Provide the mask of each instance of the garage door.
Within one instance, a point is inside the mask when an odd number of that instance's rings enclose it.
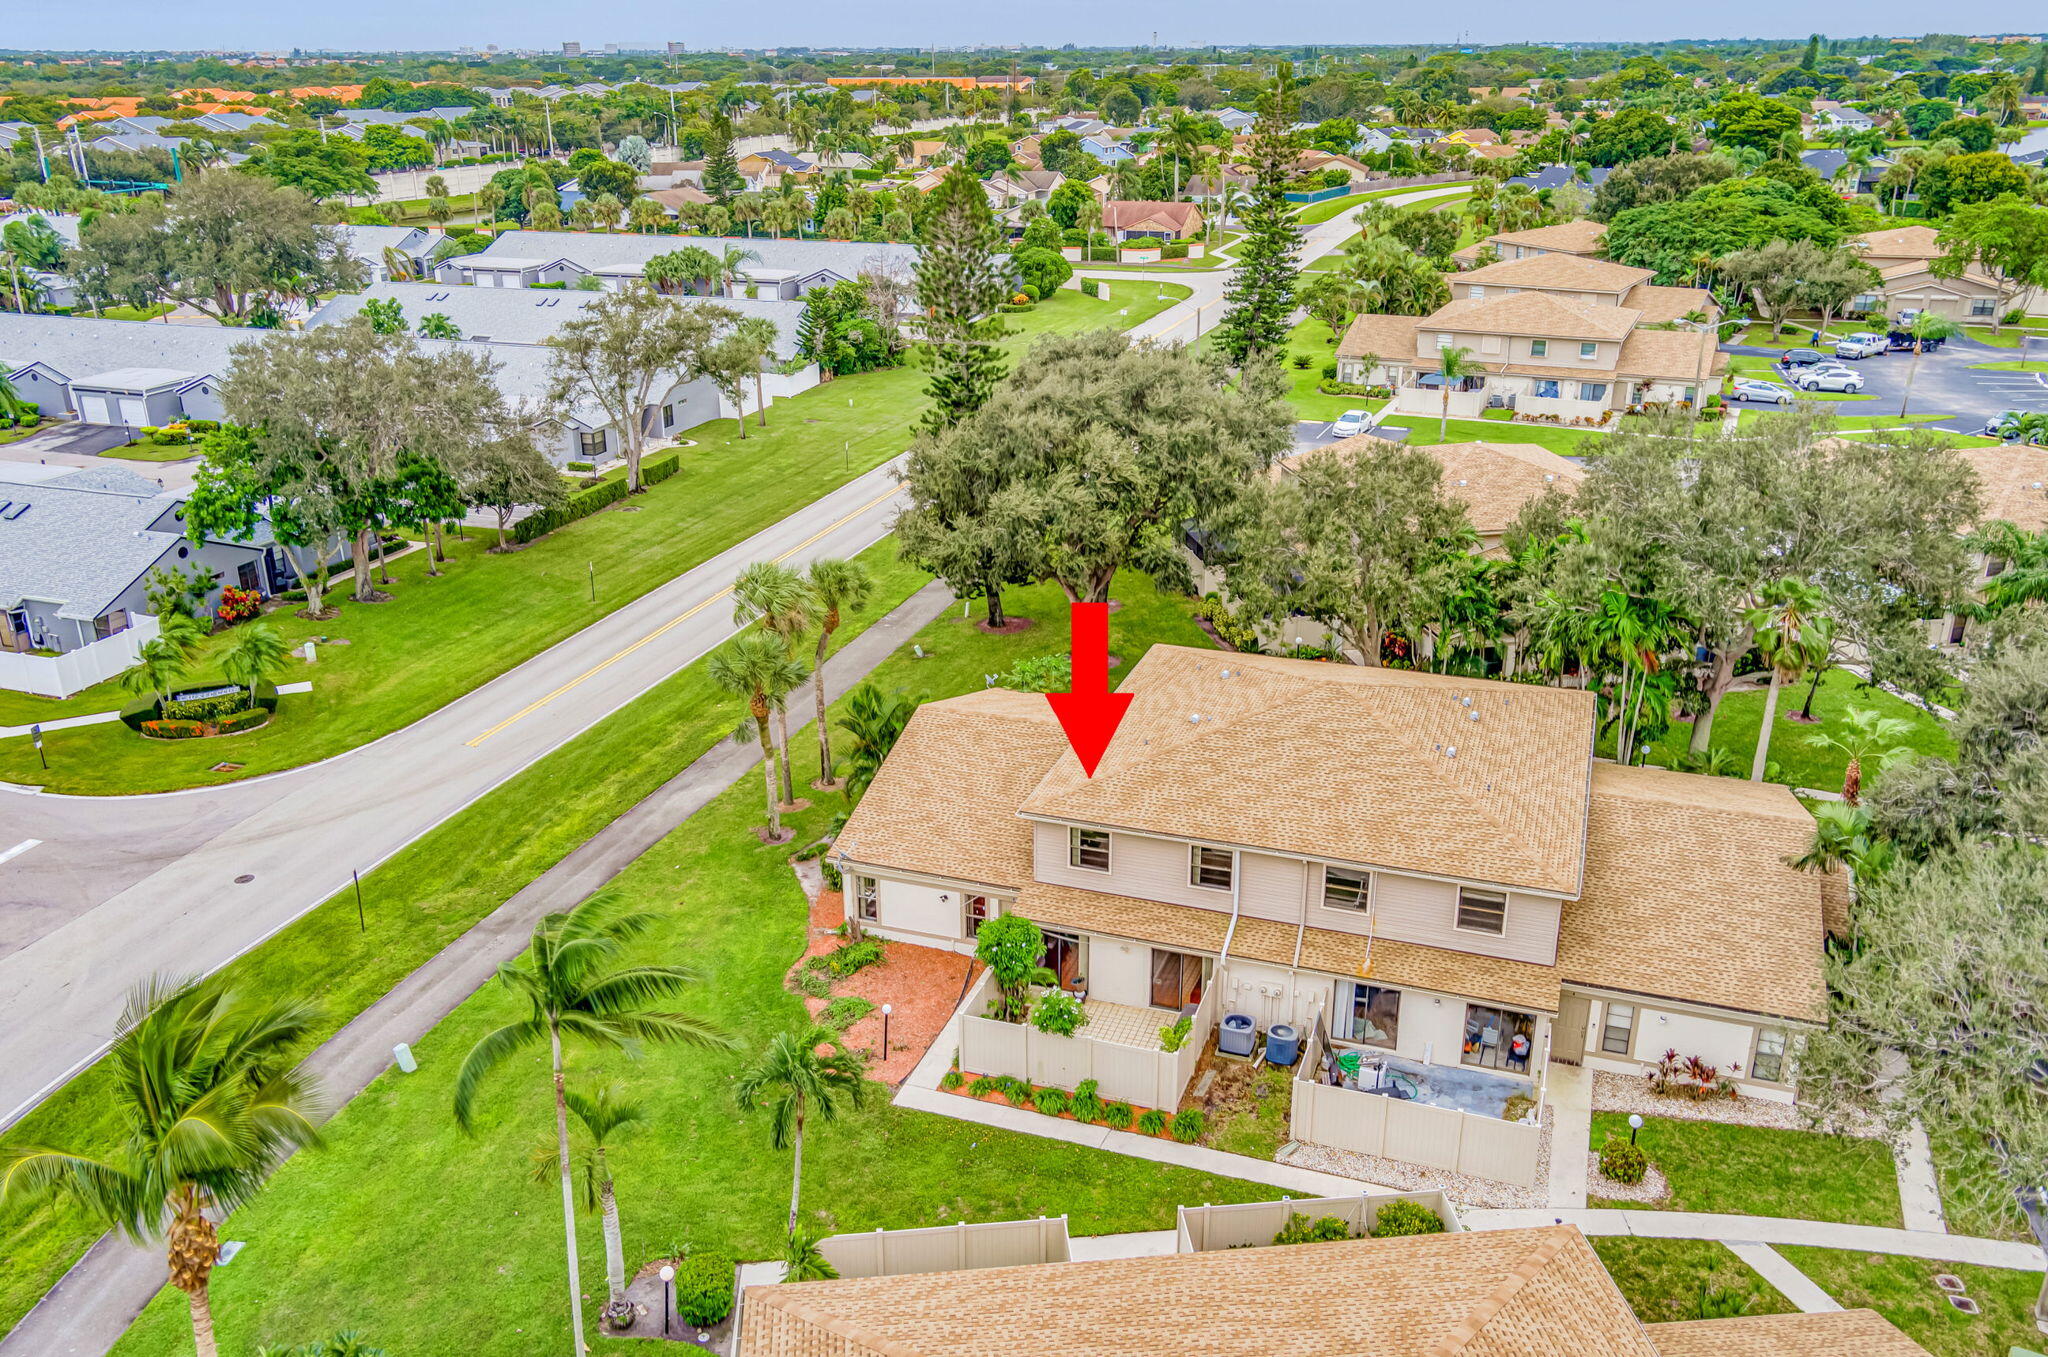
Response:
[[[106,396],[83,395],[79,396],[79,416],[83,423],[107,425],[115,422],[109,412],[109,400]]]
[[[119,397],[119,423],[134,427],[140,427],[148,423],[146,403],[141,397]]]

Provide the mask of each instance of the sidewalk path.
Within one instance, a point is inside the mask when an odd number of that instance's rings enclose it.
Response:
[[[1534,1208],[1530,1209],[1468,1209],[1461,1213],[1469,1229],[1512,1228],[1561,1222],[1577,1225],[1586,1235],[1751,1242],[1883,1253],[2037,1273],[2044,1269],[2043,1251],[2030,1243],[1921,1231],[1780,1218],[1651,1210]]]
[[[1549,1203],[1566,1207],[1584,1207],[1587,1199],[1587,1147],[1590,1143],[1592,1072],[1584,1068],[1552,1062],[1546,1074],[1546,1094],[1549,1106],[1551,1147],[1547,1187]]]
[[[588,896],[742,777],[753,776],[760,757],[754,745],[722,741],[488,915],[323,1044],[304,1063],[338,1105],[354,1097],[391,1066],[393,1045],[418,1041],[491,977],[498,964],[521,951],[537,919]],[[90,1250],[0,1343],[0,1357],[95,1357],[109,1349],[166,1281],[162,1254],[107,1235]],[[924,588],[842,648],[826,664],[827,701],[840,697],[953,602],[951,592],[936,582]],[[813,718],[809,686],[791,700],[791,728],[799,729]]]
[[[1785,1258],[1767,1245],[1751,1242],[1730,1242],[1726,1247],[1804,1313],[1835,1311],[1844,1308]]]

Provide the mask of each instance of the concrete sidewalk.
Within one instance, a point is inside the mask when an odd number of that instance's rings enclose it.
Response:
[[[756,746],[725,740],[716,745],[451,943],[313,1052],[304,1065],[339,1105],[354,1097],[391,1066],[393,1045],[419,1040],[490,978],[500,962],[520,952],[540,916],[570,906],[596,890],[739,779],[753,775],[760,759]],[[112,1235],[101,1238],[0,1344],[0,1357],[97,1357],[113,1345],[166,1280],[162,1251],[144,1250]],[[842,647],[825,665],[828,702],[842,696],[954,601],[946,586],[934,582]],[[799,731],[813,719],[809,684],[790,701],[790,726]]]
[[[1514,1228],[1563,1222],[1577,1225],[1586,1235],[1751,1242],[1883,1253],[2014,1270],[2040,1272],[2045,1267],[2041,1248],[2026,1243],[1932,1232],[1782,1218],[1652,1210],[1534,1208],[1497,1210],[1471,1209],[1460,1212],[1470,1229]]]

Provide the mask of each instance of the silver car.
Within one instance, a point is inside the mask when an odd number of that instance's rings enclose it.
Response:
[[[1829,392],[1860,393],[1866,383],[1860,374],[1838,365],[1818,365],[1804,369],[1798,373],[1794,380],[1799,389],[1806,392],[1824,391]]]

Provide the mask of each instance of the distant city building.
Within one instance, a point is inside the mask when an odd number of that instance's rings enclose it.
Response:
[[[562,54],[566,57],[579,57],[583,54],[580,42],[566,41],[562,43]]]

